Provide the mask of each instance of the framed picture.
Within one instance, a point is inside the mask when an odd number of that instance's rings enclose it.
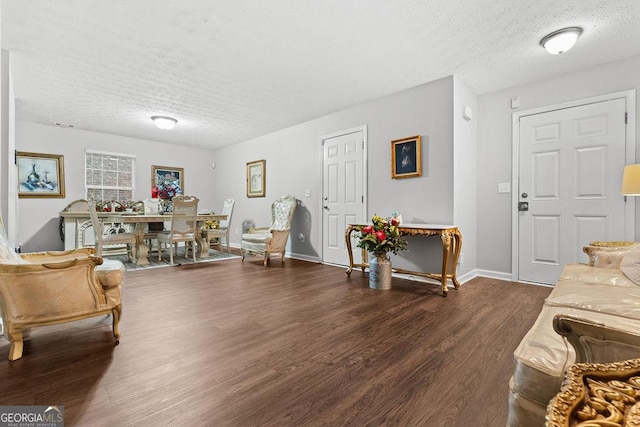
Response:
[[[421,152],[421,137],[420,135],[391,141],[391,155],[392,179],[400,178],[417,177],[422,175]]]
[[[151,180],[151,188],[152,196],[155,196],[161,199],[171,199],[175,196],[184,194],[184,168],[179,168],[173,167],[152,165]]]
[[[18,177],[19,185],[18,196],[23,198],[36,197],[61,198],[65,198],[65,191],[64,168],[63,155],[48,154],[25,152],[17,152],[16,160],[18,172]]]
[[[265,172],[266,160],[257,160],[259,161],[248,162],[246,168],[247,197],[265,197],[265,186],[266,182],[265,177]]]

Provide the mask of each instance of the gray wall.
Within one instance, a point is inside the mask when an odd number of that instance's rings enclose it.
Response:
[[[225,184],[214,181],[214,172],[211,167],[212,153],[209,151],[162,143],[73,129],[42,125],[28,122],[18,121],[16,125],[16,145],[18,151],[60,154],[64,155],[66,198],[20,198],[18,204],[18,243],[22,244],[22,251],[27,252],[50,250],[60,250],[64,247],[58,232],[58,212],[62,210],[71,202],[85,197],[84,178],[84,150],[88,149],[136,155],[135,199],[140,200],[151,197],[151,165],[181,167],[185,169],[184,180],[185,192],[200,197],[200,207],[212,209],[219,212],[223,202],[214,199],[212,187]]]
[[[511,97],[519,97],[520,105],[518,111],[625,90],[640,88],[640,56],[631,58],[606,64],[540,81],[483,95],[478,98],[478,225],[479,223],[477,248],[484,248],[478,254],[477,264],[479,269],[502,273],[511,273],[511,194],[497,194],[497,184],[503,182],[511,182],[512,148],[512,112],[510,101]],[[636,222],[636,241],[640,236],[640,229]],[[637,132],[636,141],[637,148],[640,132]],[[638,122],[638,117],[628,119]],[[640,109],[636,107],[636,114],[640,114]]]
[[[453,106],[453,76],[395,94],[233,146],[214,152],[216,182],[226,182],[215,187],[215,198],[221,200],[230,196],[236,200],[231,236],[232,243],[239,246],[243,223],[267,226],[270,222],[270,205],[279,195],[292,194],[300,201],[294,222],[290,252],[299,258],[316,260],[321,258],[322,246],[322,157],[321,136],[364,125],[368,127],[368,217],[375,213],[386,216],[396,210],[401,213],[405,222],[423,222],[449,224],[454,221],[453,176],[454,161]],[[395,180],[391,179],[390,141],[415,135],[422,135],[423,173],[421,177]],[[245,163],[260,159],[266,159],[266,197],[248,199],[245,190]],[[439,241],[417,243],[428,246],[435,245],[434,256],[429,261],[422,250],[402,253],[402,259],[395,259],[394,264],[402,268],[439,269],[441,247]],[[304,197],[306,189],[310,190],[311,197]],[[304,243],[298,238],[301,233],[304,237]],[[468,269],[476,267],[468,262]],[[469,227],[470,234],[476,231]]]

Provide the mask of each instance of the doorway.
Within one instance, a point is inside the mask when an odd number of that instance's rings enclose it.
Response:
[[[345,232],[347,225],[352,224],[362,223],[366,215],[366,190],[367,186],[366,165],[366,146],[367,130],[366,125],[322,137],[321,142],[323,146],[323,191],[322,210],[323,262],[338,265],[348,265],[348,256],[345,241]],[[360,250],[353,243],[354,255]]]
[[[513,201],[514,207],[513,250],[513,280],[546,284],[555,284],[565,264],[587,262],[581,248],[591,241],[634,240],[634,205],[632,201],[627,203],[620,192],[623,166],[635,160],[635,138],[629,138],[629,126],[626,122],[632,93],[622,96],[610,96],[521,113],[514,115],[514,164]]]

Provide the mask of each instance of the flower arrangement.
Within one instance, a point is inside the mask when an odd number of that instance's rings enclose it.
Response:
[[[392,252],[396,255],[398,251],[406,249],[407,243],[400,235],[398,228],[400,221],[397,214],[394,211],[394,216],[387,218],[383,218],[377,215],[372,216],[372,225],[362,226],[360,229],[360,240],[357,246],[366,249],[371,252]]]
[[[219,228],[219,224],[218,220],[207,220],[204,222],[203,229],[207,230],[212,229],[217,229]]]
[[[182,190],[179,182],[173,174],[167,174],[159,180],[156,186],[157,192],[157,196],[161,199],[172,199],[174,196],[182,194]]]

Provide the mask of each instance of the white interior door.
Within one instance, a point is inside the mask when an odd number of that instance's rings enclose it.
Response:
[[[552,284],[556,282],[565,264],[569,263],[586,262],[586,257],[582,252],[582,247],[590,241],[610,241],[625,240],[625,201],[620,191],[623,168],[625,164],[625,99],[615,99],[601,102],[521,117],[519,129],[520,148],[518,201],[528,203],[528,211],[518,211],[518,264],[519,280],[532,282]]]
[[[345,231],[348,224],[362,222],[366,213],[365,198],[366,179],[364,166],[366,141],[365,143],[365,130],[350,131],[323,139],[323,241],[323,262],[340,265],[347,265],[349,260],[345,243]],[[353,254],[357,254],[360,249],[356,247]]]

